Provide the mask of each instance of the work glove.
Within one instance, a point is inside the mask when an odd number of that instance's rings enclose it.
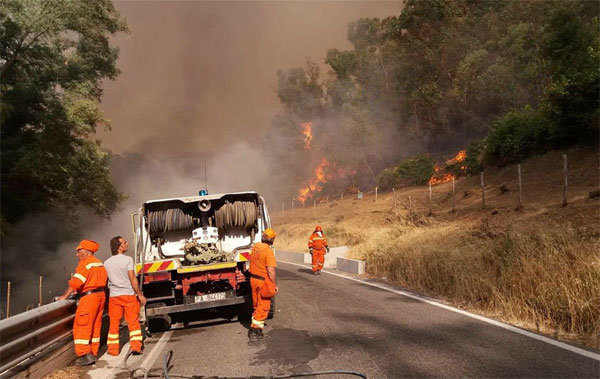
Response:
[[[329,253],[330,251],[330,249],[327,245],[326,247],[326,253]]]
[[[313,253],[313,249],[311,248],[309,248],[309,254],[312,255]]]

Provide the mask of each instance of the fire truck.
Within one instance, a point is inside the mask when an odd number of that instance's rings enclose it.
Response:
[[[242,192],[210,195],[204,190],[196,196],[146,201],[137,212],[132,215],[135,243],[134,262],[139,282],[147,303],[141,314],[151,332],[170,329],[172,323],[181,322],[185,325],[190,322],[218,318],[248,320],[252,312],[252,304],[249,274],[249,260],[253,243],[260,242],[262,232],[270,226],[270,220],[264,198],[255,192]],[[274,301],[272,303],[270,318],[273,314]]]

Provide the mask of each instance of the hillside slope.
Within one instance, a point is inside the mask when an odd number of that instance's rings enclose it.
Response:
[[[523,209],[517,210],[518,198],[517,167],[487,168],[484,173],[486,209],[482,209],[480,177],[467,177],[456,180],[455,212],[452,212],[452,183],[445,183],[432,187],[432,207],[433,215],[429,215],[429,191],[427,187],[413,187],[396,190],[396,201],[391,193],[378,194],[377,203],[373,191],[360,200],[354,195],[304,208],[271,213],[278,235],[275,248],[306,252],[307,239],[316,224],[322,225],[331,246],[349,245],[351,257],[367,260],[367,275],[389,281],[408,289],[444,299],[450,303],[537,331],[599,347],[600,315],[600,231],[598,198],[589,198],[589,192],[599,189],[598,149],[578,147],[565,151],[555,151],[530,159],[522,164]],[[568,206],[562,207],[563,185],[563,153],[567,153],[569,161]],[[503,184],[509,192],[500,191]],[[409,195],[412,209],[409,214]]]

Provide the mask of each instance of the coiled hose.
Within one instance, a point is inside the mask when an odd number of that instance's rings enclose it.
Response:
[[[184,212],[182,209],[176,208],[157,211],[149,211],[147,217],[150,228],[150,232],[153,234],[180,230],[185,229],[193,228],[193,217],[191,214]]]
[[[216,227],[222,230],[225,230],[230,228],[237,227],[248,229],[256,225],[258,213],[257,208],[254,202],[246,201],[236,201],[232,203],[227,202],[215,211],[215,215]]]

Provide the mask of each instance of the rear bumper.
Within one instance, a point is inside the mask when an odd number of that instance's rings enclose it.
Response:
[[[146,308],[146,316],[149,317],[167,314],[169,314],[190,311],[213,308],[228,306],[246,303],[252,303],[251,295],[244,296],[237,296],[225,299],[208,301],[196,303],[174,305],[150,308]]]

